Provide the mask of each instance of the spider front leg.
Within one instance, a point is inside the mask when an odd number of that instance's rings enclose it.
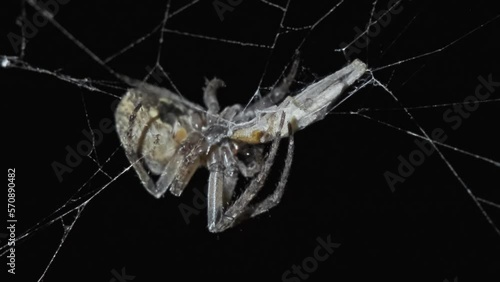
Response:
[[[216,223],[219,222],[223,212],[224,203],[223,202],[224,179],[223,172],[223,166],[221,158],[221,152],[220,148],[217,148],[210,154],[207,166],[210,173],[209,176],[207,198],[207,211],[208,227],[209,231],[214,232]]]
[[[280,141],[280,129],[277,134],[271,145],[268,156],[265,161],[261,171],[251,182],[246,188],[240,197],[223,213],[223,203],[222,198],[224,186],[221,161],[217,161],[218,157],[215,153],[209,168],[210,172],[209,182],[208,203],[208,226],[210,232],[221,232],[236,225],[242,214],[248,211],[249,204],[256,195],[263,187],[266,179],[269,174],[272,165],[276,156]],[[286,116],[282,113],[280,125],[282,127]]]
[[[215,233],[216,223],[219,222],[223,213],[224,209],[231,200],[238,178],[238,173],[237,162],[230,150],[230,143],[223,143],[220,147],[216,147],[209,155],[207,166],[210,173],[209,177],[207,198],[208,224],[208,229]]]

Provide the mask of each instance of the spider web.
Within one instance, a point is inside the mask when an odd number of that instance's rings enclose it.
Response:
[[[28,126],[45,126],[48,135],[35,137],[45,157],[64,163],[66,146],[75,147],[82,138],[82,129],[87,129],[92,151],[59,182],[49,162],[35,162],[19,176],[20,182],[39,169],[41,184],[28,195],[18,196],[20,216],[27,218],[17,227],[16,248],[38,251],[29,255],[20,253],[19,262],[36,261],[33,273],[24,273],[32,282],[67,273],[57,262],[71,256],[73,264],[85,263],[71,253],[71,240],[92,248],[92,243],[83,243],[86,236],[96,236],[98,241],[109,242],[104,237],[123,236],[112,231],[111,215],[129,209],[139,212],[133,205],[134,197],[146,197],[114,134],[95,130],[103,120],[112,119],[114,106],[128,86],[116,76],[122,74],[170,89],[190,100],[200,104],[204,78],[221,77],[228,86],[219,96],[223,105],[250,102],[261,97],[281,80],[295,57],[300,57],[300,69],[292,93],[340,68],[354,58],[361,58],[371,68],[363,85],[351,91],[349,99],[334,109],[326,119],[297,134],[297,150],[331,155],[327,160],[332,166],[316,168],[321,175],[340,168],[342,161],[347,168],[355,168],[358,162],[367,162],[342,180],[334,180],[335,186],[357,187],[346,183],[358,177],[376,179],[374,190],[401,205],[409,204],[415,207],[441,205],[443,209],[454,208],[455,216],[468,218],[461,228],[498,246],[500,199],[493,194],[499,183],[497,174],[500,164],[493,120],[498,119],[498,88],[486,99],[470,100],[479,84],[491,77],[498,82],[498,72],[490,58],[494,53],[493,30],[497,30],[499,15],[480,2],[469,8],[458,4],[439,7],[429,3],[397,2],[398,14],[385,0],[359,5],[342,1],[311,6],[295,1],[193,1],[170,1],[146,5],[118,2],[103,6],[87,1],[86,6],[76,1],[60,4],[57,12],[50,13],[36,1],[23,1],[20,9],[12,15],[10,30],[21,35],[22,41],[14,51],[1,56],[2,76],[14,79],[6,93],[10,96],[23,87],[30,92],[21,105],[44,105]],[[168,199],[166,203],[147,199],[147,205],[154,205],[148,215],[155,228],[186,226],[177,208],[178,199]],[[401,160],[419,148],[414,140],[426,140],[434,151],[407,177],[393,185],[387,183],[386,171],[396,173]],[[19,28],[37,12],[49,21],[32,36]],[[447,110],[465,106],[477,108],[461,118],[457,128],[443,117]],[[309,169],[300,163],[312,163],[314,159],[298,152],[293,175]],[[431,133],[437,128],[443,129],[448,138],[441,142]],[[197,177],[190,186],[203,187],[206,177]],[[391,18],[385,26],[380,18],[383,8]],[[59,123],[61,119],[74,122],[74,128],[69,129]],[[63,138],[53,140],[49,137],[62,131],[69,131]],[[300,185],[291,184],[290,195],[297,196]],[[365,49],[356,46],[367,37],[370,41]],[[169,244],[160,236],[152,239],[159,245]],[[6,257],[10,246],[2,244],[0,251]],[[23,80],[35,82],[33,88],[21,85]],[[347,145],[346,151],[359,150],[351,156],[342,150]],[[438,17],[445,13],[449,18],[446,22]],[[111,251],[121,253],[125,251],[115,246]],[[339,141],[327,136],[326,132],[332,132]],[[122,264],[115,263],[116,271],[120,272]],[[8,161],[20,164],[19,157]],[[15,143],[15,151],[25,150]],[[370,35],[378,27],[381,31],[375,35]],[[96,248],[96,254],[108,251]],[[371,171],[377,162],[384,163]],[[302,203],[290,201],[287,206]],[[316,137],[300,137],[302,133]],[[330,206],[323,198],[320,203]],[[13,126],[22,127],[16,120]]]

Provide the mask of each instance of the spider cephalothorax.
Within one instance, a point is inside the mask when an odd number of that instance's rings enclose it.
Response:
[[[244,215],[252,217],[265,212],[279,203],[290,171],[294,146],[293,132],[304,128],[310,124],[322,119],[331,109],[345,98],[342,94],[366,72],[366,64],[356,60],[340,70],[307,87],[294,96],[285,97],[297,71],[298,61],[294,62],[287,77],[264,97],[245,108],[238,104],[224,108],[221,112],[216,96],[217,89],[225,85],[219,78],[207,81],[203,98],[206,109],[188,101],[166,89],[157,87],[146,83],[134,83],[135,88],[129,90],[120,102],[115,114],[117,129],[123,146],[129,159],[147,191],[157,198],[161,197],[168,190],[174,195],[179,196],[196,170],[202,166],[210,171],[208,190],[208,227],[211,232],[220,232],[235,225]],[[289,137],[288,151],[280,181],[272,194],[259,203],[250,205],[252,201],[263,186],[275,158],[280,138]],[[241,194],[232,200],[237,181],[240,174],[252,180]],[[272,143],[265,158],[263,147],[264,143]],[[150,175],[159,176],[155,181]]]

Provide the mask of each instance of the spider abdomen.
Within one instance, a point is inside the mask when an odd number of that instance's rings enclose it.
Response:
[[[117,129],[122,143],[129,150],[136,153],[138,157],[143,159],[149,170],[153,173],[158,175],[164,170],[165,166],[179,148],[180,145],[194,129],[191,126],[187,115],[183,115],[183,109],[175,106],[164,99],[152,99],[150,95],[136,89],[130,89],[122,99],[117,107],[115,116],[117,124]]]

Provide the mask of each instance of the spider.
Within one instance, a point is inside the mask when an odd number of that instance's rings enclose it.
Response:
[[[293,97],[287,95],[297,72],[298,60],[294,60],[286,77],[280,83],[261,99],[253,102],[246,107],[237,104],[220,109],[216,94],[218,89],[225,86],[222,80],[215,78],[206,82],[203,94],[203,99],[206,109],[166,89],[143,82],[128,80],[131,86],[118,105],[115,114],[117,131],[126,154],[146,190],[156,198],[162,197],[168,189],[174,196],[180,196],[197,169],[205,166],[209,172],[207,199],[208,223],[208,231],[216,233],[233,227],[244,219],[262,214],[277,205],[281,200],[290,171],[293,157],[294,143],[293,134],[311,124],[324,118],[329,111],[347,98],[343,93],[367,72],[367,66],[359,60],[355,60],[336,72],[306,87]],[[288,138],[288,149],[283,170],[275,190],[263,200],[255,205],[252,201],[263,186],[276,156],[281,138]],[[249,183],[242,192],[232,199],[239,175],[250,179]],[[264,147],[266,143],[270,143],[266,157]]]

